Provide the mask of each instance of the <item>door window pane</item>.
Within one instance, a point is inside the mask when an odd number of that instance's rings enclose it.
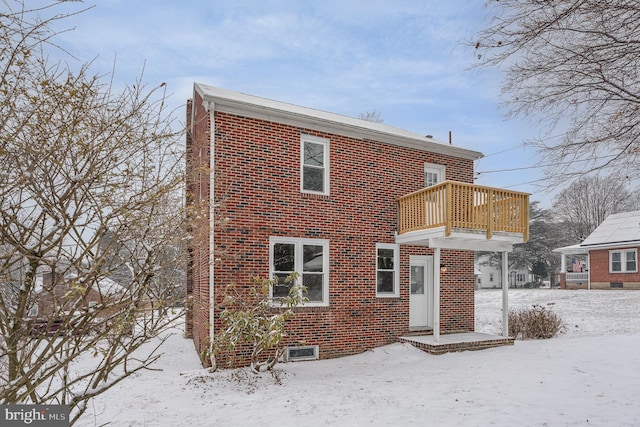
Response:
[[[424,294],[424,266],[412,266],[411,269],[411,294]]]

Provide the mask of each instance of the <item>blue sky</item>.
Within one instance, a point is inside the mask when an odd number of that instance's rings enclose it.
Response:
[[[545,184],[542,170],[534,168],[504,172],[495,171],[533,167],[537,162],[535,149],[523,146],[524,142],[540,133],[533,123],[514,119],[504,120],[504,110],[499,107],[501,72],[495,69],[469,70],[476,60],[474,52],[462,44],[489,21],[489,12],[480,0],[459,0],[448,2],[437,0],[324,0],[320,1],[240,0],[172,0],[137,1],[123,0],[101,0],[91,9],[65,22],[76,30],[61,35],[60,43],[82,61],[95,59],[93,72],[109,73],[115,64],[117,82],[133,83],[144,67],[144,81],[152,86],[167,82],[173,105],[180,108],[191,95],[193,83],[197,82],[351,116],[376,109],[387,124],[446,141],[451,130],[454,144],[483,152],[487,156],[476,163],[476,171],[482,172],[475,183],[533,193],[531,198],[550,208],[553,195],[540,186]],[[78,10],[94,2],[65,4],[67,10]]]

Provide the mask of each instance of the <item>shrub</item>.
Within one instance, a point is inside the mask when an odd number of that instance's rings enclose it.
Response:
[[[269,291],[272,286],[281,286],[276,279],[268,280],[253,278],[253,284],[248,295],[238,292],[237,288],[233,285],[228,286],[224,302],[225,308],[220,315],[224,325],[221,332],[217,335],[214,350],[217,354],[221,351],[233,351],[237,346],[247,344],[251,346],[251,366],[255,373],[272,369],[281,357],[284,351],[281,342],[286,335],[285,324],[294,314],[293,308],[303,304],[309,300],[304,295],[307,289],[297,282],[297,274],[293,273],[285,281],[285,285],[290,286],[289,296],[279,299],[281,308],[274,307],[269,295]]]
[[[565,326],[560,316],[548,308],[535,304],[531,308],[514,310],[509,310],[508,323],[509,335],[517,339],[543,339],[552,338],[564,330]]]

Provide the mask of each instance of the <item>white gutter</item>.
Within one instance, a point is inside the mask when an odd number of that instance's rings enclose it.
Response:
[[[470,160],[476,160],[483,157],[482,153],[437,141],[432,138],[383,124],[370,122],[351,117],[246,94],[197,83],[195,83],[195,89],[202,97],[204,101],[215,102],[217,111],[281,123],[293,126],[312,129],[359,139],[367,139]]]
[[[212,101],[205,105],[209,113],[210,148],[209,159],[209,191],[210,195],[209,206],[209,276],[209,352],[210,361],[215,369],[214,344],[215,333],[214,328],[214,306],[215,300],[214,296],[215,250],[214,242],[215,220],[215,164],[215,121],[214,117],[215,103]]]

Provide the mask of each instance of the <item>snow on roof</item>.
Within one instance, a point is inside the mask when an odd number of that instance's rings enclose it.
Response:
[[[610,246],[614,245],[623,246],[633,244],[640,244],[640,211],[627,212],[610,215],[581,243],[580,247],[590,247],[603,245]]]
[[[121,285],[108,277],[104,277],[97,282],[97,284],[92,287],[97,288],[102,295],[111,295],[123,292],[126,289]]]
[[[197,83],[193,87],[200,94],[207,107],[215,110],[293,125],[306,127],[357,138],[366,138],[397,145],[409,147],[472,160],[476,160],[483,157],[483,153],[438,141],[432,138],[394,127],[379,123],[371,122],[351,117],[246,94]]]

